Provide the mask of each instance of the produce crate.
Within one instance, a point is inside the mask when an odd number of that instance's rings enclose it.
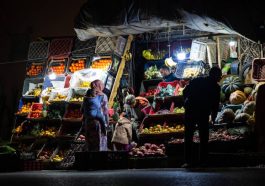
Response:
[[[265,58],[261,58],[259,59],[254,59],[252,62],[252,78],[257,81],[265,81]]]
[[[83,116],[81,112],[81,105],[79,104],[68,104],[66,110],[65,115],[64,113],[63,119],[64,121],[73,122],[81,122],[83,118]]]
[[[77,170],[93,170],[116,169],[127,169],[128,167],[128,153],[125,151],[100,151],[96,152],[76,152],[75,155],[75,161],[74,165]]]
[[[36,42],[31,42],[29,48],[28,55],[28,59],[44,59],[48,57],[49,45],[49,41],[34,41]]]
[[[101,69],[106,71],[111,67],[112,63],[112,58],[109,56],[102,56],[99,58],[94,58],[94,59],[91,63],[91,64],[90,68],[95,69]]]
[[[54,152],[57,147],[57,146],[56,142],[47,142],[38,153],[37,156],[37,160],[39,161],[46,162],[50,162],[51,160],[51,158]]]
[[[52,120],[60,120],[62,119],[65,112],[65,102],[55,102],[52,104],[48,105],[47,110],[47,119]]]
[[[71,119],[70,123],[68,120],[64,120],[64,121],[60,128],[58,132],[57,138],[64,140],[75,140],[80,132],[80,131],[82,128],[82,123],[80,122],[73,122]]]
[[[71,88],[68,95],[66,99],[66,101],[72,104],[74,103],[79,104],[81,104],[83,101],[83,99],[87,91],[87,88]]]
[[[49,51],[49,58],[54,57],[61,57],[65,58],[70,56],[69,55],[71,54],[71,51],[73,43],[73,39],[71,38],[59,38],[57,39],[53,39],[50,44]]]
[[[68,67],[67,68],[67,72],[70,73],[74,73],[75,71],[82,70],[88,67],[88,63],[90,60],[90,58],[82,57],[77,58],[77,57],[74,58],[73,56],[69,61]]]
[[[46,75],[48,75],[49,69],[52,69],[55,74],[57,75],[61,75],[65,74],[65,73],[67,69],[67,63],[69,59],[70,58],[53,58],[49,61],[48,66],[48,67],[46,71]]]
[[[74,42],[74,46],[72,52],[72,56],[75,58],[91,56],[93,56],[95,52],[96,44],[96,38],[93,38],[86,41],[80,41],[77,37]]]
[[[47,59],[42,59],[44,60],[34,60],[28,61],[26,69],[26,77],[30,78],[43,77],[46,71],[46,65]]]
[[[36,88],[38,86],[42,86],[43,84],[44,79],[42,78],[26,78],[24,81],[22,94],[24,98],[25,96],[28,97],[36,97],[32,95],[29,95],[26,93],[32,89]]]
[[[178,62],[177,65],[175,74],[177,78],[181,78],[184,79],[189,78],[193,78],[191,77],[187,76],[185,76],[185,69],[192,69],[194,71],[194,75],[193,77],[194,77],[204,75],[205,71],[204,66],[205,66],[203,61],[196,61],[194,62]]]
[[[27,118],[31,120],[43,120],[44,118],[42,114],[43,106],[43,104],[39,103],[36,103],[32,104],[30,113],[28,114]]]

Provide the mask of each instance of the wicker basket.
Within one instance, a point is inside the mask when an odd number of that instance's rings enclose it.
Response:
[[[28,55],[28,59],[44,59],[48,57],[49,45],[49,41],[37,41],[35,42],[31,42],[29,48]]]
[[[95,53],[98,54],[111,54],[115,49],[117,40],[116,37],[98,37],[97,41],[96,42],[96,46]]]

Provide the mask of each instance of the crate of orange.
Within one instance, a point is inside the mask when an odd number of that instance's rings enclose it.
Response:
[[[64,113],[63,119],[64,121],[75,122],[81,122],[83,118],[83,115],[81,111],[81,105],[79,104],[71,104],[71,103],[67,105],[65,115]]]
[[[66,69],[68,58],[57,58],[59,59],[54,59],[50,60],[48,69],[52,69],[53,72],[57,75],[63,75],[66,71]],[[48,71],[47,72],[48,74]]]
[[[69,73],[73,73],[79,70],[82,70],[86,68],[87,66],[87,59],[85,58],[72,58],[70,61],[69,65],[68,66],[68,71]]]
[[[92,62],[91,67],[93,69],[98,69],[105,70],[107,71],[111,65],[112,63],[112,59],[109,57],[102,57],[102,58],[95,60]]]
[[[27,63],[26,72],[26,76],[30,78],[41,77],[43,77],[44,73],[46,69],[46,61],[36,60],[35,61],[31,61]]]

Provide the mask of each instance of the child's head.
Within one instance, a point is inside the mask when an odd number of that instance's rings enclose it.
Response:
[[[120,114],[120,118],[127,118],[128,120],[128,114],[127,116],[126,112],[121,112]]]

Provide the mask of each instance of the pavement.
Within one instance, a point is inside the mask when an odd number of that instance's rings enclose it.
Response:
[[[56,185],[61,186],[71,186],[75,185],[82,186],[88,186],[92,185],[95,186],[99,185],[106,186],[156,186],[172,186],[179,185],[184,186],[195,185],[206,186],[210,185],[219,186],[224,186],[236,185],[245,186],[265,185],[265,168],[263,167],[223,168],[205,168],[183,169],[179,168],[175,169],[143,169],[96,171],[67,171],[51,170],[19,172],[0,173],[0,186],[7,186],[15,185],[26,186],[52,186]]]

